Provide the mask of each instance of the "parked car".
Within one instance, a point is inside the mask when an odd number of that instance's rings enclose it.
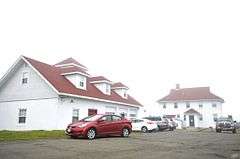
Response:
[[[157,116],[159,117],[145,117],[142,119],[147,119],[152,121],[153,122],[158,125],[158,130],[163,131],[161,130],[165,130],[169,128],[168,124],[164,121],[163,121],[161,117]]]
[[[178,125],[177,122],[176,122],[171,118],[169,118],[163,117],[163,121],[167,123],[169,131],[170,130],[171,131],[175,130]]]
[[[141,132],[145,133],[156,130],[158,129],[158,125],[152,121],[147,119],[132,119],[132,130],[135,131],[143,131]]]
[[[99,114],[97,115],[89,116],[77,122],[69,124],[66,129],[65,133],[73,138],[79,137],[81,136],[86,137],[89,139],[93,139],[97,136],[119,135],[120,135],[124,137],[128,137],[130,134],[132,130],[132,126],[130,121],[126,119],[116,115],[103,115]]]
[[[231,120],[233,119],[227,118],[221,117],[223,118],[219,118],[216,123],[216,132],[221,133],[223,131],[232,131],[232,133],[236,133],[237,130],[236,121]]]

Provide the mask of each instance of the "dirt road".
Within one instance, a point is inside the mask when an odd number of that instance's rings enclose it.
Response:
[[[94,158],[105,159],[133,159],[137,158],[156,159],[156,158],[167,159],[181,158],[186,159],[199,159],[206,158],[213,159],[217,158],[221,159],[225,158],[240,159],[240,133],[236,134],[227,133],[203,132],[196,132],[180,130],[172,132],[162,132],[142,134],[143,133],[134,133],[128,138],[115,137],[107,138],[101,138],[91,141],[84,139],[69,139],[47,140],[24,141],[8,142],[0,142],[0,159],[59,159],[63,158],[72,159],[90,159]]]

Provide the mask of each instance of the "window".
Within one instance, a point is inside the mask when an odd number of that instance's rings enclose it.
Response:
[[[202,108],[203,106],[203,104],[199,104],[199,108]]]
[[[217,104],[216,106],[216,103],[213,103],[212,106],[214,108],[216,108]]]
[[[177,114],[177,118],[180,118],[180,116],[181,115]]]
[[[218,117],[218,115],[217,114],[213,114],[213,121],[216,122]]]
[[[110,85],[107,84],[106,87],[106,93],[109,94],[110,92]]]
[[[105,112],[105,114],[110,115],[114,115],[116,113],[112,112]]]
[[[166,109],[166,104],[164,102],[163,107],[163,109]]]
[[[136,114],[129,114],[130,117],[136,117]]]
[[[73,109],[72,116],[72,122],[77,122],[79,119],[79,109]]]
[[[176,103],[174,103],[174,108],[178,108],[178,104]]]
[[[102,117],[101,120],[106,121],[112,121],[112,117],[109,115]]]
[[[122,118],[118,116],[113,115],[112,118],[113,121],[117,121],[122,120]]]
[[[204,120],[203,119],[202,115],[200,115],[199,118],[200,121]]]
[[[127,113],[122,112],[121,114],[120,112],[120,115],[122,118],[127,117]]]
[[[80,81],[79,85],[80,87],[84,87],[84,82],[82,81]]]
[[[184,115],[184,121],[186,121],[186,115]]]
[[[27,84],[28,82],[28,76],[29,76],[28,72],[24,72],[22,76],[22,84]]]
[[[19,115],[18,113],[19,118],[18,122],[19,124],[23,124],[26,123],[26,115],[27,109],[19,109]]]
[[[186,103],[186,108],[190,108],[190,103]]]
[[[97,114],[97,109],[88,109],[88,116],[95,115]]]

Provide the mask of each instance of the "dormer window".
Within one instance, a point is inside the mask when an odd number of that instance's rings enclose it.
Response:
[[[110,85],[108,83],[106,86],[106,93],[109,94],[110,92]]]
[[[128,98],[128,94],[127,93],[128,87],[119,82],[120,83],[116,83],[112,85],[112,90],[113,90],[119,95],[123,98],[127,99]]]
[[[92,84],[103,93],[107,95],[111,95],[111,81],[106,78],[102,76],[95,76],[97,77],[93,77],[89,79],[90,83]]]
[[[84,87],[84,83],[85,82],[81,81],[79,82],[79,86],[83,88]]]

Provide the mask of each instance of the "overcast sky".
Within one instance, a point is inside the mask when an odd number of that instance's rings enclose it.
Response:
[[[107,1],[94,0],[82,1],[78,0],[74,1],[68,0],[64,1],[58,0],[54,1],[48,0],[34,1],[18,0],[14,1],[10,0],[5,1],[0,0],[0,75],[1,77],[21,54],[50,64],[54,64],[68,57],[72,57],[88,67],[93,75],[103,75],[114,81],[121,81],[130,87],[130,93],[143,104],[150,111],[154,110],[156,100],[168,94],[170,89],[175,87],[176,82],[182,87],[210,86],[213,93],[225,99],[223,109],[225,114],[233,114],[235,118],[240,119],[240,78],[239,74],[240,64],[240,1],[205,0],[197,1],[192,0],[186,1],[173,0],[163,1],[122,0],[118,1],[111,0]]]

